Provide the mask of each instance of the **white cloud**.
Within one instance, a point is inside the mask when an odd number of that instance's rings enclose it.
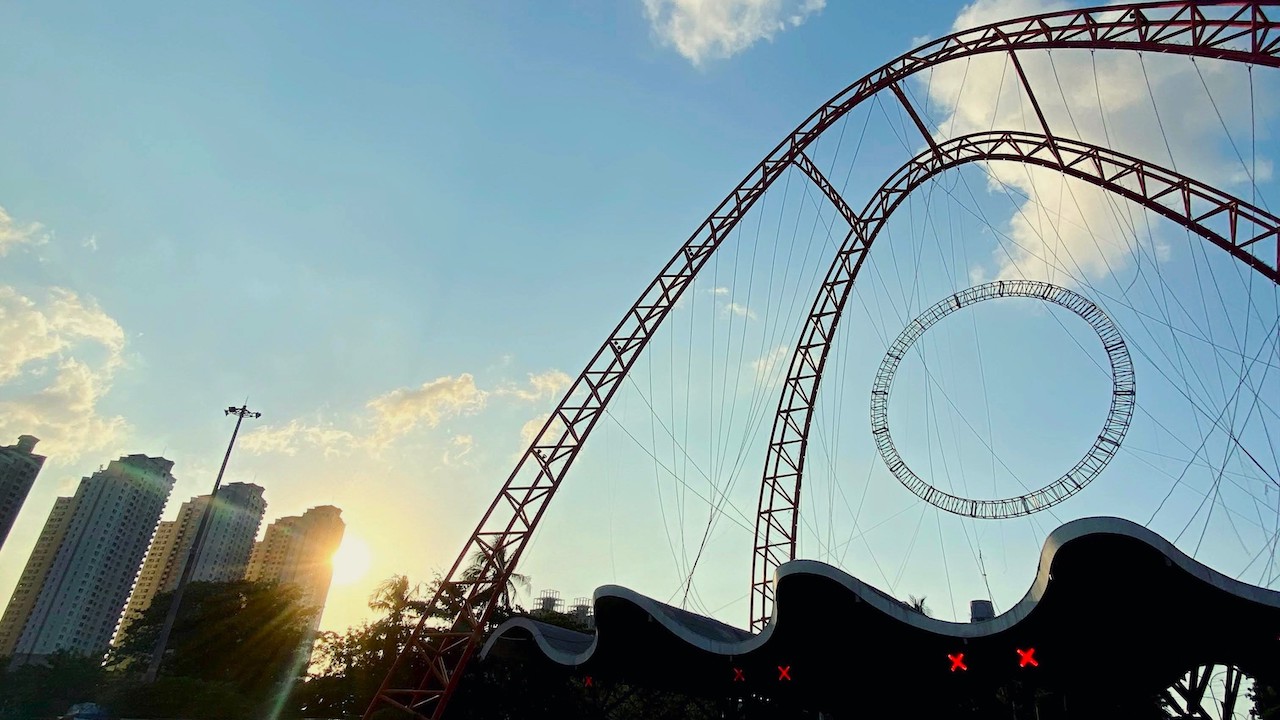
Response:
[[[953,30],[958,31],[1006,20],[1068,9],[1072,4],[1065,2],[1052,2],[1044,0],[977,0],[962,8],[953,24]]]
[[[98,412],[98,403],[111,386],[111,377],[76,359],[69,359],[60,363],[51,383],[37,391],[11,400],[0,401],[0,427],[7,436],[21,433],[34,435],[42,439],[41,451],[55,464],[70,464],[86,453],[106,449],[114,444],[127,428],[124,418],[119,416],[105,417]]]
[[[10,286],[0,286],[0,409],[0,436],[31,434],[42,438],[41,450],[56,464],[72,463],[85,453],[109,448],[127,428],[124,418],[100,416],[98,403],[111,388],[116,371],[122,366],[125,337],[121,326],[93,302],[62,288],[50,288],[46,297],[37,300],[23,295]]]
[[[465,459],[474,449],[476,443],[474,437],[468,434],[454,435],[450,440],[449,445],[442,457],[442,463],[445,465],[463,465],[467,464]]]
[[[756,314],[745,305],[735,302],[730,302],[722,305],[722,311],[728,315],[734,315],[751,319],[756,319]]]
[[[758,384],[768,384],[775,376],[775,372],[781,363],[785,362],[789,357],[789,347],[780,344],[764,356],[750,363],[755,375],[755,379]]]
[[[344,455],[366,442],[348,431],[337,428],[330,423],[306,424],[296,419],[283,426],[265,426],[253,429],[242,437],[241,444],[244,448],[257,454],[279,453],[291,456],[296,455],[301,448],[305,447],[321,449],[325,457]]]
[[[491,398],[512,398],[519,401],[531,402],[555,397],[570,384],[570,376],[558,370],[550,370],[540,373],[530,373],[525,386],[508,383],[496,390],[482,390],[471,373],[438,377],[419,386],[398,388],[378,396],[366,403],[364,415],[349,418],[345,424],[325,420],[293,420],[283,425],[258,427],[242,436],[243,448],[257,454],[277,453],[292,456],[304,451],[322,451],[326,457],[360,451],[377,454],[398,439],[419,428],[437,428],[448,419],[478,413],[487,407]],[[478,444],[471,434],[460,433],[449,436],[441,458],[445,465],[463,465]],[[537,427],[521,432],[537,433]],[[544,417],[536,423],[546,422]]]
[[[416,388],[399,388],[370,401],[366,406],[374,412],[376,427],[372,441],[379,446],[407,433],[420,424],[433,428],[446,418],[477,412],[484,407],[488,393],[479,389],[471,373],[463,373],[455,377],[443,376],[427,382]]]
[[[826,0],[644,0],[645,14],[659,40],[665,45],[671,46],[695,65],[700,66],[708,60],[729,58],[761,40],[772,40],[775,35],[789,28],[798,26],[825,7]]]
[[[727,287],[717,286],[704,291],[708,293],[724,300],[717,300],[716,303],[722,313],[726,315],[733,315],[750,319],[756,319],[757,315],[747,305],[726,299],[731,295],[731,290]]]
[[[0,207],[0,257],[5,256],[10,249],[22,244],[39,245],[48,242],[48,235],[43,233],[43,226],[39,223],[32,222],[24,225],[15,223],[3,207]]]
[[[41,303],[22,295],[13,287],[0,285],[0,338],[4,338],[0,350],[0,383],[10,382],[25,370],[43,370],[39,362],[59,358],[76,348],[82,348],[85,343],[99,345],[108,352],[103,369],[114,370],[119,363],[124,344],[123,330],[92,301],[84,302],[76,294],[61,288],[50,289],[48,300]]]
[[[1248,75],[1222,63],[1202,62],[1194,66],[1189,60],[1125,52],[1103,53],[1074,52],[1025,52],[1018,55],[1053,134],[1107,147],[1166,166],[1225,190],[1249,181],[1235,155],[1223,152],[1224,129],[1210,107],[1196,69],[1203,73],[1225,122],[1235,138],[1249,138],[1249,103],[1223,102],[1228,98],[1248,97]],[[1138,213],[1128,202],[1082,181],[1070,180],[1050,170],[1009,163],[988,165],[990,190],[999,194],[1009,192],[1019,207],[1003,230],[1013,241],[971,274],[981,278],[1028,277],[1072,284],[1071,275],[1097,278],[1126,267],[1144,242],[1157,259],[1169,253],[1159,238],[1135,237],[1129,219]],[[927,80],[931,106],[943,109],[938,139],[993,129],[1043,131],[1006,54],[994,53],[938,66]],[[1016,17],[1064,9],[1070,5],[1042,0],[979,0],[963,8],[952,26],[957,30]],[[1259,159],[1259,181],[1270,176],[1272,165],[1268,158]],[[1204,102],[1205,113],[1187,111],[1189,101]],[[1152,96],[1161,113],[1158,123],[1152,105]]]
[[[559,420],[552,422],[544,431],[543,429],[551,415],[547,412],[526,422],[521,429],[522,449],[528,447],[534,443],[535,437],[540,442],[553,442],[564,430],[564,423]]]
[[[528,373],[528,388],[522,388],[512,385],[508,385],[498,390],[495,394],[513,396],[521,400],[532,402],[554,397],[560,394],[572,382],[572,378],[567,374],[561,371],[552,369],[541,373]]]

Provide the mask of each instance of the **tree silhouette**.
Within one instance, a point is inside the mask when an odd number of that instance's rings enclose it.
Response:
[[[315,609],[302,605],[299,591],[294,585],[240,581],[225,583],[196,582],[188,586],[170,640],[162,675],[225,684],[246,698],[262,702],[278,690],[280,682],[291,682],[300,647],[306,641]],[[132,624],[119,645],[111,650],[106,665],[129,676],[145,668],[173,594],[158,595],[139,620]]]
[[[926,604],[926,596],[917,597],[913,595],[908,595],[908,601],[902,603],[911,610],[912,610],[928,617],[932,616],[931,610]]]
[[[504,583],[489,592],[496,591],[498,607],[507,615],[513,612],[523,612],[522,608],[513,604],[513,600],[522,588],[527,591],[530,585],[530,579],[526,575],[512,572]],[[467,567],[463,570],[462,579],[468,582],[478,582],[490,561],[483,551],[477,550],[469,557]],[[505,574],[510,567],[505,548],[500,547],[493,553],[493,563],[498,574]]]

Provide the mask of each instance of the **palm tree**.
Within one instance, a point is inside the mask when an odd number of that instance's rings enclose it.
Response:
[[[508,612],[521,609],[517,606],[513,608],[512,601],[522,588],[527,591],[530,585],[530,580],[527,575],[511,572],[504,583],[495,589],[498,595],[498,606]],[[463,570],[462,577],[465,581],[475,582],[480,580],[485,569],[489,562],[488,556],[481,550],[477,550],[469,557],[468,566]],[[506,574],[510,568],[510,564],[506,556],[505,548],[501,547],[493,554],[495,569],[498,574]]]
[[[394,575],[378,584],[368,602],[370,609],[384,613],[395,626],[403,626],[406,613],[411,612],[421,614],[425,609],[426,603],[421,600],[421,584],[410,585],[407,575]]]
[[[926,604],[926,596],[917,597],[913,595],[908,595],[908,601],[903,604],[909,609],[931,618],[931,611]]]
[[[375,589],[368,602],[370,609],[383,613],[384,617],[376,621],[371,629],[380,638],[374,642],[380,647],[384,659],[396,657],[407,643],[416,622],[426,612],[428,603],[421,599],[421,584],[411,584],[407,576],[396,574],[381,582]]]

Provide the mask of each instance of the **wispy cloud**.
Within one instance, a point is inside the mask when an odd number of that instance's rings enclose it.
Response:
[[[318,449],[327,457],[343,455],[367,444],[367,439],[357,437],[353,432],[340,429],[327,422],[308,424],[296,419],[283,426],[266,426],[253,429],[242,437],[241,446],[256,454],[277,453],[293,456],[306,447]]]
[[[547,421],[552,416],[548,413],[531,419],[524,424],[521,429],[521,435],[522,449],[533,444],[535,439],[540,442],[552,440],[560,435],[565,427],[564,423],[557,419],[548,426]]]
[[[756,319],[756,314],[750,308],[743,304],[735,302],[728,302],[722,306],[722,312],[729,315],[733,315],[750,319]]]
[[[758,384],[767,384],[774,379],[776,372],[780,365],[786,361],[789,356],[789,347],[780,344],[765,355],[750,363],[751,367],[755,374],[755,379]]]
[[[561,393],[572,381],[569,375],[559,370],[549,370],[541,373],[529,373],[527,387],[521,387],[511,384],[502,387],[494,394],[512,396],[524,401],[533,402],[553,398]]]
[[[442,457],[442,463],[445,465],[463,465],[467,464],[466,459],[474,449],[476,444],[474,437],[468,434],[459,434],[450,438],[449,444]]]
[[[44,227],[40,223],[32,222],[21,224],[14,221],[4,208],[0,206],[0,257],[6,255],[9,250],[20,245],[38,245],[48,242],[48,236],[44,231]]]
[[[730,288],[721,286],[717,286],[704,291],[718,298],[715,302],[721,313],[727,315],[732,315],[749,319],[757,319],[757,314],[745,304],[728,299],[732,293]]]
[[[400,388],[372,400],[367,404],[375,416],[376,429],[374,435],[375,445],[382,445],[409,432],[417,426],[436,427],[444,419],[462,414],[473,413],[483,408],[488,394],[477,387],[473,376],[469,373],[463,373],[455,377],[442,376],[415,388]]]
[[[267,425],[256,428],[245,435],[243,441],[245,449],[258,454],[278,453],[293,456],[303,451],[321,451],[325,456],[344,455],[357,450],[378,453],[395,441],[420,427],[435,428],[444,420],[466,414],[473,414],[484,408],[489,393],[478,388],[471,373],[462,373],[456,376],[442,376],[415,387],[398,388],[376,397],[366,403],[364,414],[350,418],[348,422],[340,424],[328,419],[315,421],[294,419],[283,425]]]
[[[645,14],[660,42],[673,48],[697,67],[710,60],[730,58],[762,40],[771,40],[779,33],[802,24],[811,16],[825,8],[826,0],[644,0]]]
[[[525,385],[508,382],[498,383],[496,389],[482,389],[471,372],[439,377],[417,386],[398,388],[382,394],[366,403],[363,411],[352,414],[346,421],[294,419],[282,425],[269,425],[256,428],[245,434],[242,445],[245,449],[258,454],[275,453],[289,455],[318,451],[327,456],[348,454],[357,451],[378,454],[400,439],[418,430],[436,429],[450,419],[481,413],[497,399],[522,402],[542,401],[554,398],[572,382],[566,373],[553,369],[538,373],[529,373]],[[445,446],[440,461],[447,465],[463,465],[478,444],[474,436],[467,433],[454,433],[441,443]]]

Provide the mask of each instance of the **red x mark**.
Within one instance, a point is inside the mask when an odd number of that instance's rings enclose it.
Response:
[[[745,682],[744,671],[740,668],[733,668],[734,675],[733,682]]]
[[[948,654],[947,656],[951,663],[950,671],[954,672],[958,670],[963,671],[967,671],[967,666],[964,661],[964,653],[959,653],[954,655]]]
[[[1029,665],[1033,667],[1038,667],[1039,663],[1034,656],[1035,648],[1033,647],[1026,650],[1016,649],[1019,656],[1019,667],[1025,667]]]
[[[779,674],[778,681],[791,681],[792,679],[790,673],[791,667],[790,665],[784,666],[777,666]]]
[[[593,687],[593,679],[591,675],[586,675],[584,685],[587,687]]]

